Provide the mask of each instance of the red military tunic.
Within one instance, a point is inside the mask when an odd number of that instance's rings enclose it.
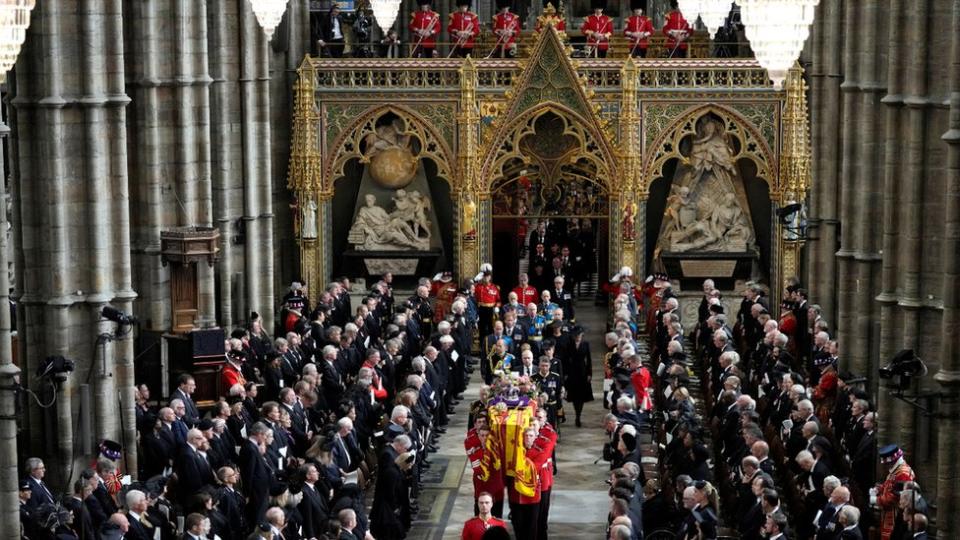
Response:
[[[488,521],[484,521],[479,517],[473,517],[465,523],[461,538],[464,540],[481,540],[486,530],[497,526],[506,528],[506,524],[504,521],[491,516]]]
[[[473,471],[473,482],[475,493],[475,498],[481,493],[486,492],[490,493],[494,502],[503,500],[505,486],[502,467],[498,469],[491,469],[486,471],[483,464],[485,452],[489,452],[480,441],[475,428],[471,428],[464,442],[464,446]],[[487,478],[483,479],[486,473]]]
[[[499,45],[508,48],[514,45],[519,31],[520,21],[518,16],[509,12],[504,13],[497,13],[493,18],[493,29]],[[506,33],[501,32],[499,31],[505,31]]]
[[[890,540],[893,532],[895,516],[899,506],[899,491],[896,490],[896,485],[900,483],[902,491],[902,483],[910,481],[914,481],[915,477],[914,473],[909,465],[902,461],[894,470],[889,473],[877,493],[877,503],[881,511],[881,527],[880,536],[881,540]]]
[[[533,447],[542,448],[542,452],[548,456],[544,461],[539,472],[542,492],[551,491],[554,481],[553,464],[553,453],[557,439],[557,434],[549,424],[545,424],[540,430],[540,433]]]
[[[646,50],[649,43],[648,38],[654,31],[652,21],[649,17],[641,15],[639,16],[634,15],[627,19],[624,35],[628,38],[631,49]],[[638,39],[634,36],[629,35],[629,33],[638,33],[638,32],[647,34],[645,36]]]
[[[498,307],[501,305],[500,290],[499,286],[492,283],[481,283],[476,286],[475,290],[478,306],[483,307]]]
[[[456,299],[458,291],[456,284],[452,281],[434,281],[431,286],[431,294],[436,300],[434,303],[434,322],[438,322],[442,321],[450,310],[453,302]]]
[[[662,30],[663,34],[667,37],[666,45],[668,52],[672,51],[676,48],[685,51],[689,47],[686,39],[683,40],[678,47],[676,38],[672,35],[671,31],[683,31],[688,38],[692,31],[689,24],[684,18],[680,10],[672,10],[666,16],[665,23]]]
[[[410,31],[413,33],[412,42],[415,47],[419,42],[419,47],[425,49],[434,49],[436,46],[436,37],[440,30],[440,21],[439,14],[433,10],[427,11],[419,10],[411,14],[411,22],[409,26]],[[428,34],[421,39],[418,31],[428,30]]]
[[[471,49],[474,47],[475,37],[479,35],[480,29],[480,23],[478,15],[470,11],[457,11],[450,14],[447,30],[450,36],[450,41],[461,48],[466,49]],[[465,37],[461,37],[461,32],[466,32],[470,34]]]
[[[538,291],[533,287],[528,285],[527,287],[515,287],[512,292],[516,294],[518,303],[525,308],[528,303],[537,303],[538,298]]]
[[[230,388],[237,384],[243,385],[247,384],[245,378],[240,370],[228,362],[222,367],[221,374],[221,395],[228,393]]]
[[[587,38],[587,42],[588,46],[595,47],[601,51],[606,51],[609,47],[609,40],[613,33],[614,29],[612,19],[605,15],[590,15],[585,20],[580,30],[585,33],[590,32]]]

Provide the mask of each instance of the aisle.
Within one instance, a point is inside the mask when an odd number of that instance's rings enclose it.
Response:
[[[549,535],[550,540],[578,540],[586,535],[598,537],[604,534],[609,503],[605,481],[609,466],[606,462],[593,463],[600,454],[605,437],[602,427],[604,412],[602,406],[603,354],[603,337],[605,329],[606,309],[593,306],[591,300],[580,300],[577,305],[578,323],[585,327],[593,359],[593,386],[595,401],[586,404],[582,416],[583,428],[574,428],[572,407],[567,407],[570,420],[561,426],[561,436],[557,452],[558,473],[552,495]],[[463,402],[457,408],[457,414],[451,417],[447,433],[440,438],[439,450],[429,458],[433,465],[424,481],[424,489],[420,501],[420,513],[407,538],[418,540],[459,540],[463,523],[473,515],[473,487],[463,447],[469,403],[478,398],[479,372],[474,372]]]

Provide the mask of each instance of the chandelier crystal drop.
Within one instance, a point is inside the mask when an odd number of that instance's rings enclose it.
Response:
[[[684,16],[688,21],[693,22],[699,17],[708,30],[710,36],[714,36],[719,28],[723,25],[731,10],[733,1],[727,0],[678,0],[678,6]]]
[[[4,78],[7,71],[13,67],[25,40],[26,31],[30,24],[31,11],[35,6],[35,0],[0,0],[0,79]]]
[[[392,27],[397,18],[401,2],[401,0],[372,0],[371,5],[374,16],[379,26],[384,33],[388,32]]]
[[[819,0],[737,0],[741,7],[741,20],[751,47],[758,61],[767,71],[776,88],[781,88],[789,70],[798,59],[809,33]]]
[[[250,0],[253,11],[257,19],[268,39],[271,40],[274,31],[280,22],[288,4],[288,0]]]

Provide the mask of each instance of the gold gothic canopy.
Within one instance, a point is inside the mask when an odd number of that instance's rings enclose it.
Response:
[[[768,216],[775,216],[775,209],[804,200],[810,185],[809,119],[805,101],[806,87],[799,65],[792,71],[782,92],[773,89],[763,68],[751,59],[573,59],[553,26],[539,34],[526,59],[305,59],[298,71],[288,184],[296,202],[302,277],[315,292],[326,283],[346,242],[333,236],[339,206],[358,206],[356,193],[365,169],[370,169],[369,142],[382,134],[386,124],[408,144],[419,163],[430,163],[429,175],[447,185],[449,195],[432,201],[433,209],[451,208],[450,268],[459,276],[472,276],[491,255],[493,202],[503,185],[517,180],[529,166],[554,167],[557,173],[588,177],[593,194],[610,202],[603,209],[609,222],[609,267],[629,266],[642,273],[651,267],[650,253],[659,231],[645,231],[648,211],[663,212],[666,206],[656,185],[675,171],[691,165],[689,141],[696,140],[705,123],[714,124],[728,144],[729,158],[764,186]],[[756,229],[771,238],[765,273],[773,284],[796,273],[802,239],[790,234],[775,217]],[[546,129],[559,130],[552,146],[536,136]],[[379,169],[404,168],[402,160]],[[352,197],[337,191],[352,189]]]

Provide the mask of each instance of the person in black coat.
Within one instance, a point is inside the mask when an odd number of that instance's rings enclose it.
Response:
[[[328,503],[328,496],[323,485],[320,481],[320,474],[316,466],[312,464],[307,464],[301,467],[301,473],[304,478],[304,485],[302,491],[302,498],[298,506],[302,518],[303,534],[304,538],[320,538],[326,530],[326,524],[331,516]]]
[[[72,527],[77,536],[81,540],[98,540],[97,529],[94,525],[93,520],[89,511],[83,503],[83,499],[91,493],[92,489],[87,480],[79,479],[74,484],[73,494],[63,499],[63,507],[71,511],[74,517]]]
[[[236,486],[240,474],[233,468],[228,466],[217,470],[217,476],[222,486],[219,490],[217,506],[228,523],[224,540],[241,540],[245,537],[244,533],[246,529],[244,517],[244,507],[246,502],[242,493],[236,490]]]
[[[174,462],[174,470],[178,478],[179,498],[181,502],[205,486],[213,484],[215,480],[212,468],[206,458],[198,452],[205,449],[206,441],[201,431],[197,429],[192,429],[188,432],[187,443],[180,450]]]
[[[414,455],[407,453],[411,446],[410,438],[404,435],[398,435],[382,454],[379,460],[378,475],[370,517],[372,535],[379,540],[403,539],[410,524],[408,488],[404,470],[413,465]]]
[[[573,337],[570,347],[571,353],[563,368],[564,380],[564,386],[567,392],[567,400],[573,404],[576,416],[576,426],[581,427],[581,415],[584,403],[593,401],[592,384],[592,359],[589,344],[583,338],[583,327],[575,327],[572,332]]]
[[[240,474],[248,500],[245,513],[248,524],[261,523],[267,509],[268,497],[272,479],[271,470],[265,460],[267,433],[269,429],[265,424],[258,422],[251,427],[248,439],[242,443],[239,458]]]

